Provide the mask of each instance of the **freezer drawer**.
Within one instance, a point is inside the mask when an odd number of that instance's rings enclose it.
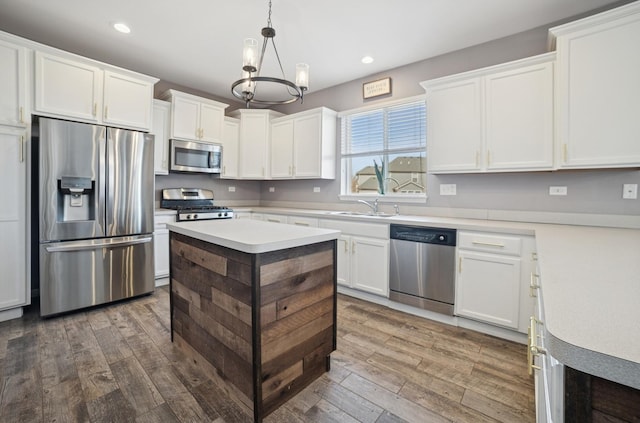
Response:
[[[113,238],[40,244],[40,303],[41,317],[109,302],[152,292],[154,288],[153,239],[152,234]]]

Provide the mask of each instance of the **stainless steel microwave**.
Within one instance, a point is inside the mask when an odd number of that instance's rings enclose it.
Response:
[[[222,146],[217,144],[189,141],[176,140],[172,139],[170,142],[170,170],[177,172],[217,173],[221,173]]]

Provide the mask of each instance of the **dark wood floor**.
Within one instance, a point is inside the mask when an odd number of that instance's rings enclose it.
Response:
[[[170,342],[168,290],[161,287],[151,296],[42,321],[33,309],[21,319],[0,323],[0,422],[251,422],[235,404]],[[533,379],[527,375],[525,346],[419,318],[340,295],[338,303],[338,350],[332,354],[331,370],[267,418],[265,422],[494,422],[534,422]]]

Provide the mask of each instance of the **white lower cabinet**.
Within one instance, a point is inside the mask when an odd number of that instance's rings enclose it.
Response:
[[[154,232],[154,256],[155,270],[156,286],[160,285],[158,279],[168,278],[170,273],[170,265],[169,260],[170,254],[169,231],[165,224],[175,221],[175,214],[159,214],[155,213]]]
[[[29,286],[26,275],[27,266],[26,259],[27,255],[26,244],[27,233],[26,228],[27,211],[26,206],[26,131],[22,129],[0,126],[0,179],[5,181],[4,194],[5,200],[0,205],[0,268],[0,312],[29,304]],[[10,317],[20,317],[22,313],[20,312]],[[0,320],[4,319],[0,313]]]
[[[533,302],[529,295],[529,276],[533,267],[533,256],[534,246],[533,237],[460,231],[458,235],[458,249],[457,253],[458,263],[456,287],[455,314],[464,317],[526,333],[528,325],[528,319],[533,309]]]
[[[342,232],[337,242],[337,283],[343,286],[364,291],[388,298],[389,230],[388,224],[373,224],[348,221],[328,220],[319,220],[319,227],[341,230]]]

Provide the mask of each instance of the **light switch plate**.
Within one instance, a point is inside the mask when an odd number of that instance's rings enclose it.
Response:
[[[623,184],[623,194],[622,198],[625,199],[637,199],[638,188],[638,184]]]
[[[314,187],[313,190],[314,193],[319,193],[321,191],[320,187]]]
[[[565,186],[550,186],[549,189],[549,195],[554,196],[566,196],[567,194],[567,187]]]
[[[228,192],[235,192],[236,190],[235,186],[229,186],[228,188]]]
[[[439,185],[440,189],[440,195],[443,196],[451,196],[456,195],[457,188],[456,184],[441,184]]]
[[[269,187],[269,192],[271,193],[275,192],[275,187]]]

